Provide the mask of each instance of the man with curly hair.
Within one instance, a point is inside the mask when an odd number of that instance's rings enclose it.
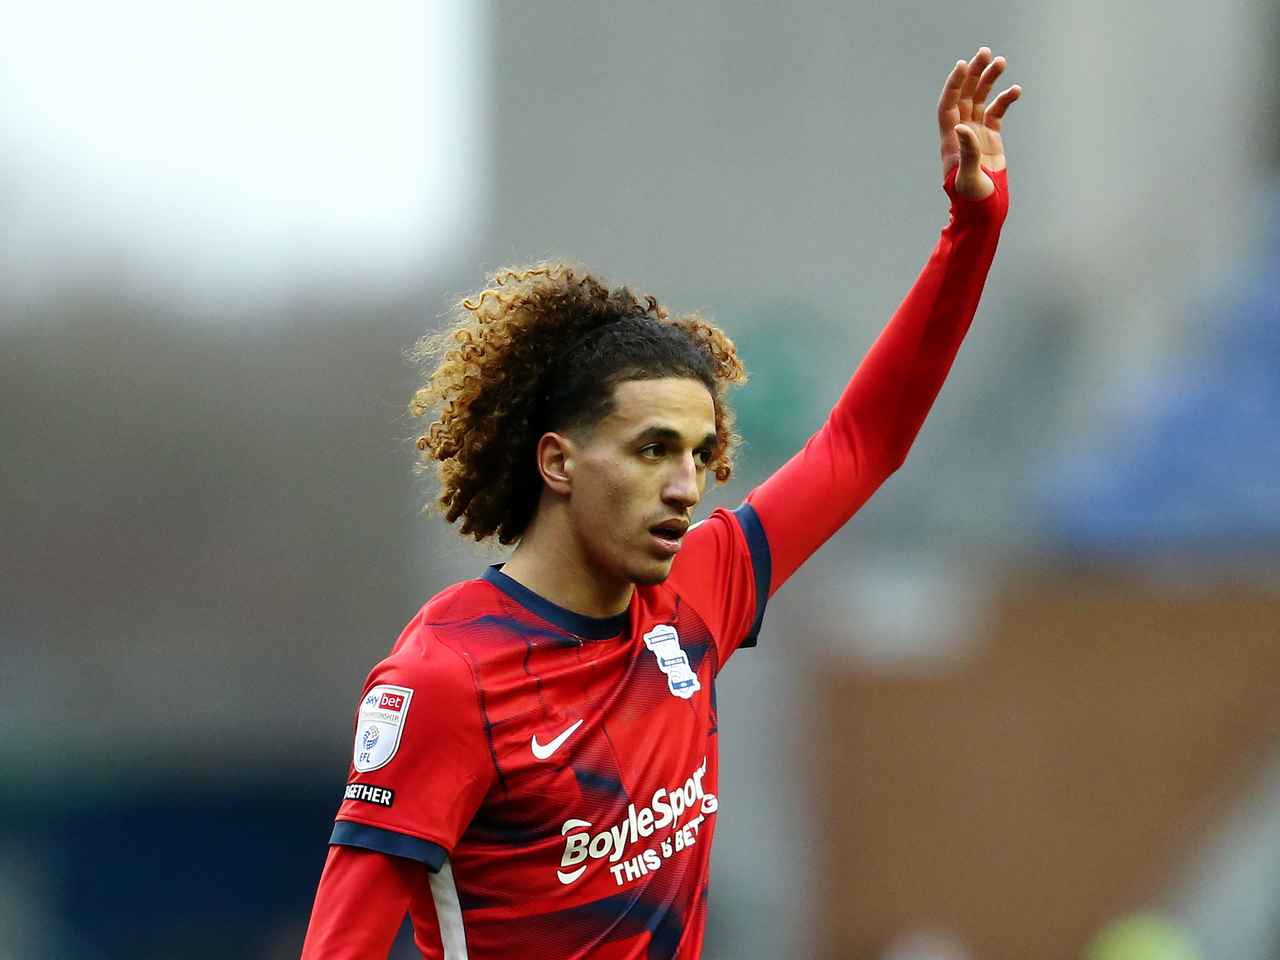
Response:
[[[478,294],[461,302],[452,326],[417,347],[428,373],[410,408],[415,415],[439,412],[417,445],[440,475],[440,510],[470,536],[517,545],[509,560],[433,596],[366,680],[356,716],[353,756],[302,954],[308,959],[385,957],[407,911],[424,956],[440,958],[698,958],[704,935],[711,842],[718,808],[715,679],[736,649],[755,645],[767,600],[904,461],[974,316],[1009,202],[1000,122],[1021,91],[1015,84],[985,104],[1006,63],[985,47],[952,69],[938,103],[941,155],[950,216],[930,260],[817,433],[739,506],[691,523],[709,474],[728,479],[736,437],[724,390],[746,379],[731,340],[696,314],[673,319],[657,302],[560,263],[502,271]]]

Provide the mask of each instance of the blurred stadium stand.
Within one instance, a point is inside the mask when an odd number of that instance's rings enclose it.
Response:
[[[1133,560],[1154,554],[1178,554],[1210,564],[1249,558],[1259,552],[1273,556],[1280,541],[1280,428],[1280,214],[1280,180],[1257,198],[1269,228],[1257,254],[1242,265],[1233,285],[1204,295],[1187,308],[1197,313],[1193,326],[1200,334],[1181,359],[1145,386],[1144,396],[1120,423],[1091,438],[1091,447],[1059,452],[1041,478],[1049,536],[1067,552]]]

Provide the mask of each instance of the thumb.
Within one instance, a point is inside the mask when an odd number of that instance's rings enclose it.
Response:
[[[991,194],[995,188],[994,184],[981,168],[981,150],[978,135],[971,127],[964,124],[957,124],[954,128],[960,147],[960,161],[956,179],[956,189],[963,195],[972,199],[981,199]]]
[[[963,124],[957,124],[954,129],[960,145],[962,169],[966,172],[971,173],[975,171],[979,165],[980,150],[977,136],[970,126]]]

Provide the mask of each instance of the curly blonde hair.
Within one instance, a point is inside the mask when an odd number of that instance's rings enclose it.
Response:
[[[653,296],[635,294],[626,287],[609,288],[600,278],[570,263],[546,262],[493,272],[484,289],[457,302],[444,330],[421,338],[407,354],[423,371],[423,384],[415,391],[408,409],[416,417],[438,414],[415,443],[421,454],[420,470],[436,469],[441,489],[435,505],[450,523],[461,519],[460,532],[481,541],[495,536],[504,545],[520,539],[534,516],[542,484],[535,462],[537,442],[546,431],[589,428],[613,411],[613,388],[618,382],[677,376],[700,380],[714,399],[716,442],[708,467],[720,483],[729,479],[739,438],[734,432],[734,417],[725,400],[726,388],[748,379],[731,339],[696,313],[672,318]]]

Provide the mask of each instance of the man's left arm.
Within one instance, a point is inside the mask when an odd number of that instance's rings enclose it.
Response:
[[[959,61],[946,81],[939,100],[938,117],[945,192],[951,200],[950,219],[918,279],[851,379],[827,420],[801,451],[747,496],[767,539],[771,561],[769,596],[858,509],[903,462],[948,373],[976,311],[1008,205],[1007,171],[1000,133],[1004,113],[1022,92],[1016,85],[1004,90],[988,105],[985,101],[1006,63],[983,46],[971,62]]]

